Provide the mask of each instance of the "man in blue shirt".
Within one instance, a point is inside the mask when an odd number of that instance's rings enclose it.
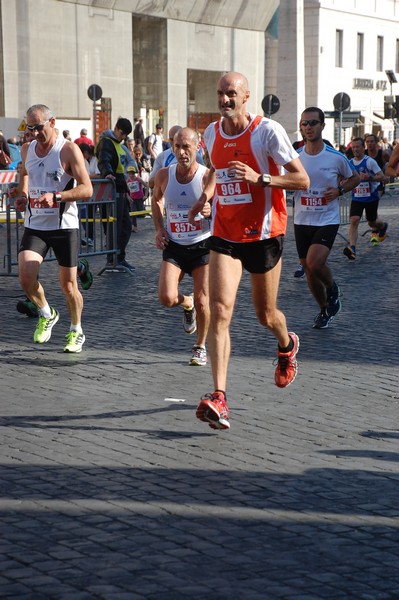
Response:
[[[352,149],[354,157],[350,161],[351,167],[359,173],[360,181],[359,185],[352,190],[352,200],[350,210],[349,244],[343,251],[344,255],[350,260],[356,260],[356,244],[358,237],[358,226],[364,210],[369,224],[372,229],[371,242],[375,245],[385,240],[388,224],[381,221],[378,217],[379,192],[378,191],[379,184],[384,180],[384,174],[376,161],[369,156],[365,156],[365,143],[363,139],[359,137],[352,140]]]

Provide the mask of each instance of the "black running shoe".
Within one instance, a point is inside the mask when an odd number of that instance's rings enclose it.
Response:
[[[84,258],[80,258],[78,262],[78,268],[77,272],[83,289],[88,290],[91,286],[93,282],[93,276],[91,270],[90,272],[89,264],[88,260]]]
[[[333,282],[333,285],[327,289],[327,310],[329,317],[334,317],[340,312],[341,308],[341,303],[340,298],[341,294],[340,289],[336,282]]]
[[[19,301],[16,306],[16,308],[19,313],[27,315],[29,317],[38,317],[38,311],[37,307],[30,299],[26,298],[27,299],[23,301]]]
[[[348,246],[344,248],[343,253],[349,260],[355,260],[356,258],[356,252],[353,248],[355,247]]]
[[[378,230],[378,242],[380,243],[386,239],[387,235],[387,233],[388,223],[385,222],[380,230]]]
[[[313,325],[313,328],[322,329],[326,328],[329,326],[329,322],[331,321],[333,317],[332,317],[328,314],[327,309],[324,308],[320,310],[319,314],[315,317]]]
[[[294,277],[297,278],[302,278],[305,276],[305,272],[304,267],[300,264],[297,268],[294,273]]]
[[[341,310],[342,305],[340,299],[337,300],[337,301],[333,303],[328,305],[326,310],[330,319],[338,315]]]
[[[341,309],[341,291],[335,281],[334,282],[331,287],[327,289],[327,312],[330,317],[334,317],[338,314]]]
[[[340,299],[341,294],[340,289],[336,282],[334,281],[332,286],[331,287],[327,289],[327,301],[329,305],[334,303],[338,300]]]

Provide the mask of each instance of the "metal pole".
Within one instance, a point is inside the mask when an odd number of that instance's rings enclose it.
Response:
[[[340,111],[339,129],[339,142],[340,144],[344,143],[342,141],[342,111]]]
[[[94,85],[93,96],[93,139],[95,145],[97,141],[96,136],[96,89]]]

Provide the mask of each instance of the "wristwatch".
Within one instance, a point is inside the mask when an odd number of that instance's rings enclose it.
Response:
[[[62,201],[62,197],[61,193],[55,193],[54,191],[53,196],[53,203],[55,203],[57,204]]]
[[[339,196],[341,196],[345,194],[346,192],[343,186],[338,186]]]
[[[260,184],[264,187],[268,186],[271,182],[272,177],[271,176],[270,174],[261,174],[258,180]]]

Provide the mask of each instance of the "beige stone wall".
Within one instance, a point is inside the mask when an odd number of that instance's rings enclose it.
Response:
[[[92,104],[87,95],[87,88],[94,83],[101,85],[104,97],[112,97],[114,119],[121,115],[132,119],[132,18],[130,13],[112,11],[112,19],[107,13],[90,13],[89,7],[51,0],[2,0],[4,64],[5,110],[7,117],[23,117],[27,108],[34,103],[46,103],[58,117],[90,118],[92,114]]]
[[[263,96],[264,32],[233,29],[171,20],[167,20],[167,45],[165,78],[160,80],[161,68],[155,72],[154,65],[163,59],[156,50],[151,54],[152,40],[148,40],[151,58],[145,60],[146,81],[159,88],[159,94],[152,92],[150,99],[146,99],[143,87],[143,100],[133,102],[134,85],[139,86],[139,79],[134,80],[133,64],[134,38],[132,13],[54,0],[2,0],[3,20],[5,81],[5,110],[8,117],[22,118],[30,105],[39,102],[47,104],[58,117],[85,118],[92,116],[92,104],[87,95],[87,89],[93,82],[101,86],[104,96],[112,99],[112,121],[121,115],[133,120],[134,113],[152,115],[161,106],[166,109],[164,122],[166,127],[176,122],[185,124],[187,117],[187,69],[207,70],[216,74],[232,69],[242,70],[249,77],[252,93],[251,110],[258,113]],[[201,106],[213,106],[212,110],[216,109],[215,90],[197,88],[201,94],[198,101]],[[149,117],[148,128],[153,126]]]
[[[263,97],[264,77],[263,73],[264,41],[264,33],[240,30],[168,20],[168,104],[169,120],[171,124],[186,122],[187,106],[187,69],[207,71],[215,75],[207,78],[205,86],[197,85],[196,90],[196,110],[203,112],[217,112],[216,85],[220,73],[231,70],[237,70],[244,73],[248,77],[251,91],[250,110],[257,113],[261,113],[261,101]]]

